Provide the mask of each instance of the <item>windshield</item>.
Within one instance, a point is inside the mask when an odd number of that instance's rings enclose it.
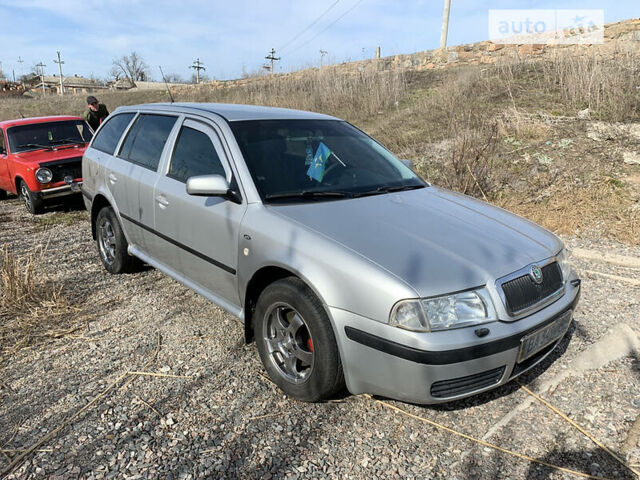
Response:
[[[335,120],[256,120],[231,122],[231,126],[262,200],[268,203],[274,202],[293,201],[299,202],[337,199],[424,187],[425,183],[399,160],[377,142],[356,128],[343,121]]]
[[[91,130],[87,123],[82,120],[69,120],[65,121],[60,121],[28,124],[11,127],[7,129],[7,134],[9,146],[12,153],[17,153],[25,151],[46,148],[52,149],[58,146],[83,144],[87,143],[91,140],[92,136]]]

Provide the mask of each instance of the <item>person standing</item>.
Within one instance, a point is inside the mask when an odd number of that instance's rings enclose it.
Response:
[[[98,102],[96,97],[91,95],[87,97],[87,101],[88,109],[84,113],[83,117],[95,132],[106,116],[110,115],[105,105]]]

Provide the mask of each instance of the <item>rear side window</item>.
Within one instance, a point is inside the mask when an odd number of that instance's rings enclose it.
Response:
[[[113,154],[120,138],[133,117],[135,113],[124,113],[109,117],[100,131],[94,139],[92,147],[109,154]]]
[[[123,158],[152,170],[156,170],[160,160],[161,155],[168,137],[178,117],[161,115],[147,114],[142,114],[138,118],[128,134],[119,154]]]
[[[183,127],[180,132],[174,151],[168,176],[180,181],[185,182],[190,177],[200,175],[205,175],[218,174],[225,177],[225,172],[219,157],[213,144],[209,136],[202,132],[188,127]]]
[[[6,154],[6,150],[4,138],[4,134],[3,130],[0,129],[0,154]]]

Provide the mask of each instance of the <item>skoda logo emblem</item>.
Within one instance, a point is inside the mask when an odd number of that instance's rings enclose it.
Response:
[[[543,280],[543,275],[541,270],[539,266],[537,265],[532,265],[529,274],[534,282],[537,284],[541,284]]]

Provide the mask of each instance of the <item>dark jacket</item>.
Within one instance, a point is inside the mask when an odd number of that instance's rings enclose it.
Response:
[[[98,104],[98,110],[94,112],[94,111],[88,108],[84,113],[83,117],[95,132],[99,126],[102,122],[109,114],[108,110],[104,104]]]

